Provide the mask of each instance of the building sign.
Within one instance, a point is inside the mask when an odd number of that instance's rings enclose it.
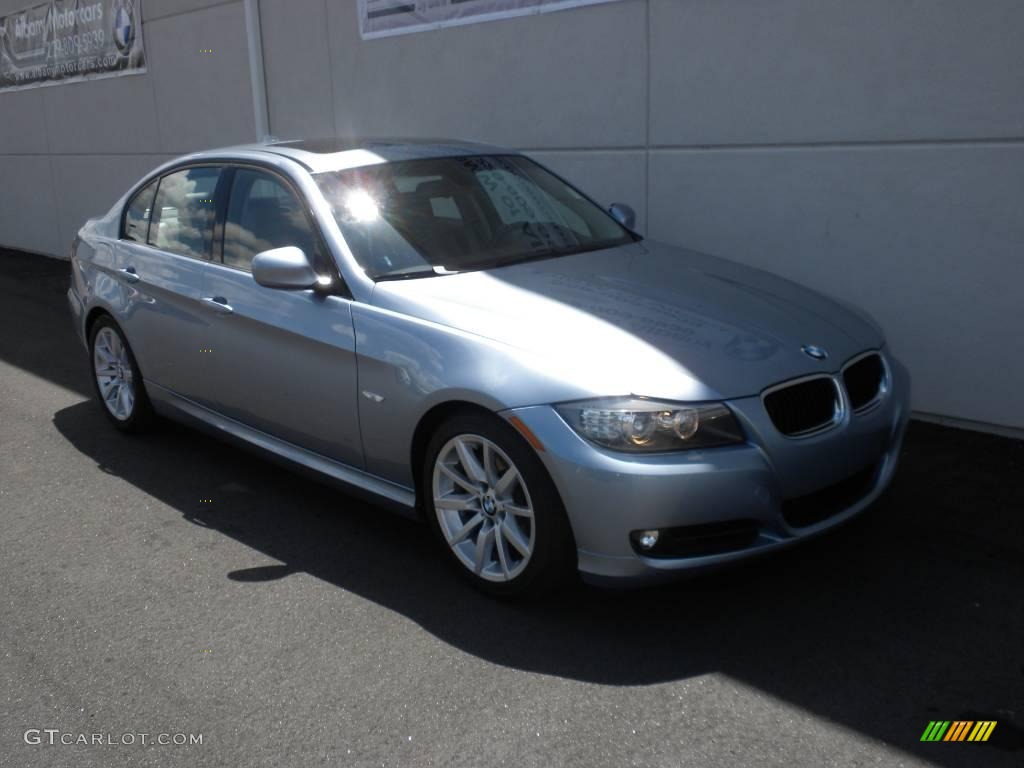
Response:
[[[364,39],[434,29],[443,27],[547,12],[588,5],[609,2],[614,0],[357,0],[361,35]]]
[[[53,0],[0,18],[0,91],[58,84],[67,82],[145,72],[140,0]]]

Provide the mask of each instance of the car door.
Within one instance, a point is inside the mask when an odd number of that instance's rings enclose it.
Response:
[[[193,166],[172,171],[143,188],[127,205],[119,246],[119,276],[128,290],[123,326],[146,382],[201,403],[207,402],[205,365],[213,315],[202,300],[202,288],[212,251],[215,212],[223,169],[217,166]]]
[[[270,170],[247,166],[233,168],[222,226],[218,227],[219,246],[206,278],[205,297],[227,308],[213,320],[212,351],[207,362],[215,408],[221,414],[290,443],[357,468],[364,466],[357,414],[355,341],[350,300],[334,291],[269,289],[256,283],[250,272],[251,260],[260,251],[287,246],[299,246],[326,275],[334,270],[300,192],[285,178]]]

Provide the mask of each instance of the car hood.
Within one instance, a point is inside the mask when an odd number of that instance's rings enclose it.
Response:
[[[866,316],[818,293],[767,272],[694,251],[645,241],[627,246],[481,271],[376,284],[373,304],[481,336],[516,348],[545,368],[544,374],[565,376],[586,390],[611,395],[631,394],[677,400],[727,399],[753,395],[772,384],[805,374],[836,370],[854,354],[882,345],[881,332]],[[829,356],[817,361],[801,350],[806,344],[821,347]]]

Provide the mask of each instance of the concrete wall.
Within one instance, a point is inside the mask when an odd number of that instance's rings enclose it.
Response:
[[[632,202],[646,234],[764,267],[865,306],[886,327],[893,347],[915,374],[916,410],[1024,429],[1024,342],[1024,45],[1024,5],[1016,0],[861,0],[627,0],[569,11],[368,41],[360,40],[354,0],[260,0],[270,129],[277,136],[381,135],[452,136],[523,147],[606,202]],[[60,254],[83,218],[104,209],[124,186],[162,158],[190,149],[252,139],[254,133],[242,2],[144,0],[148,75],[0,95],[0,178],[18,181],[0,184],[0,243]],[[0,11],[23,5],[23,0],[0,0]]]

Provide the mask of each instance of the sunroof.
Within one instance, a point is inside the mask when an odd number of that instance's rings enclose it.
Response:
[[[286,147],[317,154],[331,154],[350,150],[375,146],[414,145],[446,145],[459,144],[450,139],[396,138],[322,138],[275,142],[274,146]]]

